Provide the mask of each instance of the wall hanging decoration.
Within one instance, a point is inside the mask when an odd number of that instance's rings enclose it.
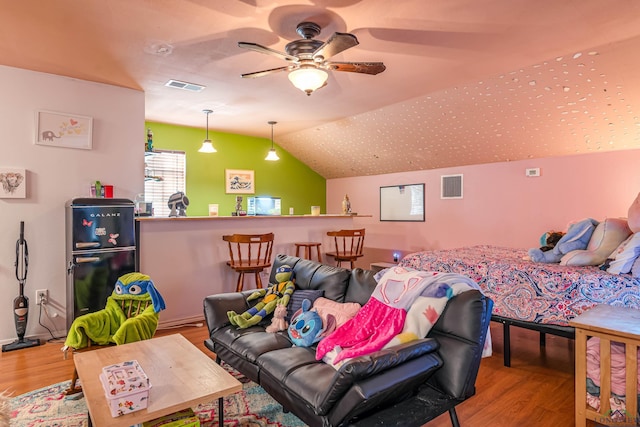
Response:
[[[255,189],[254,170],[243,170],[225,169],[225,189],[227,194],[251,194],[255,193]]]
[[[48,111],[36,111],[36,136],[35,143],[39,145],[83,149],[92,149],[92,127],[93,121],[92,117],[83,116],[65,113],[60,113]]]
[[[24,169],[0,167],[0,198],[26,198],[26,170]]]

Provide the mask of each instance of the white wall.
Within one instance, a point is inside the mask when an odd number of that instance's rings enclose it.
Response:
[[[19,236],[19,222],[24,221],[29,253],[29,267],[24,294],[31,299],[27,332],[27,336],[49,337],[48,332],[38,324],[38,308],[33,297],[36,289],[48,288],[50,295],[49,314],[58,314],[52,325],[43,314],[43,323],[61,334],[65,332],[66,269],[65,264],[65,203],[75,197],[88,195],[89,183],[97,180],[114,185],[114,196],[131,199],[143,191],[145,123],[144,92],[40,73],[0,66],[0,167],[23,168],[27,170],[27,197],[23,199],[0,199],[0,342],[10,342],[16,338],[13,313],[13,300],[19,293],[18,281],[15,276],[15,246]],[[47,110],[93,117],[93,150],[72,149],[35,145],[35,114],[36,110]]]
[[[366,228],[365,256],[358,265],[364,267],[375,261],[391,261],[394,250],[405,254],[409,252],[483,244],[522,248],[539,247],[539,237],[547,230],[566,230],[568,222],[589,217],[599,220],[609,217],[626,217],[628,209],[640,190],[640,149],[613,152],[540,159],[361,177],[327,180],[327,212],[339,212],[344,193],[349,195],[353,211],[363,214],[371,214],[373,218],[357,218],[353,225]],[[426,222],[379,222],[379,187],[389,185],[425,183]],[[440,200],[440,175],[460,174],[464,177],[463,200]],[[541,168],[541,177],[525,177],[525,168]]]

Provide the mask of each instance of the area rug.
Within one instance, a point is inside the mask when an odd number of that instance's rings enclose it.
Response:
[[[11,416],[10,425],[18,427],[88,427],[87,412],[84,396],[64,396],[63,391],[69,387],[70,382],[67,381],[42,388],[10,399]],[[259,386],[237,372],[225,367],[244,385],[241,392],[225,397],[224,406],[224,427],[303,427],[307,425],[290,413],[284,413],[280,404],[273,399]],[[216,400],[192,408],[200,421],[202,427],[218,426],[218,402]]]

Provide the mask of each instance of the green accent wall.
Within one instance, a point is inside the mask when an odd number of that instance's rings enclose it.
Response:
[[[294,208],[294,214],[308,214],[312,205],[321,206],[321,212],[326,213],[326,180],[276,144],[275,145],[280,161],[268,161],[264,160],[271,145],[270,137],[262,138],[225,133],[209,130],[209,137],[218,152],[209,154],[197,152],[206,136],[205,129],[151,122],[145,122],[145,135],[141,137],[140,148],[146,140],[146,131],[150,128],[153,132],[153,148],[160,149],[182,151],[186,152],[186,192],[190,203],[187,210],[187,216],[208,216],[208,203],[219,203],[219,216],[228,216],[234,211],[236,194],[225,194],[225,169],[254,170],[256,194],[243,194],[243,207],[246,211],[246,197],[257,196],[281,197],[283,215],[288,215],[290,206]],[[270,128],[265,123],[265,134],[270,134]]]

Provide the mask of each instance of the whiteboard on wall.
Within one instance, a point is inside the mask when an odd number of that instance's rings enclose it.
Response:
[[[425,184],[420,184],[398,185],[380,187],[380,221],[425,221],[425,215],[424,192]]]

